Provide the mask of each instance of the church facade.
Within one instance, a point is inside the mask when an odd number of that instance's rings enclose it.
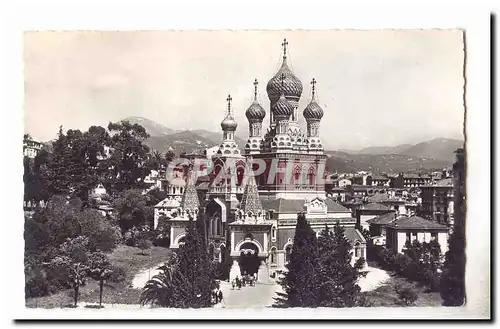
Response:
[[[353,245],[353,262],[366,254],[366,242],[362,235],[355,227],[356,221],[350,210],[326,197],[323,177],[326,159],[319,131],[324,112],[316,98],[316,79],[311,80],[311,101],[301,112],[307,124],[306,131],[302,131],[299,122],[299,103],[303,90],[302,83],[289,68],[287,56],[288,41],[284,40],[282,47],[283,56],[281,66],[267,84],[266,89],[271,105],[267,112],[259,102],[257,95],[258,80],[254,80],[254,100],[245,112],[249,127],[249,136],[243,151],[235,142],[235,133],[238,126],[231,105],[232,97],[228,96],[226,113],[221,123],[222,133],[221,143],[210,159],[212,169],[200,185],[188,174],[183,198],[175,197],[178,202],[162,201],[155,209],[166,216],[162,217],[171,224],[171,247],[176,248],[182,240],[185,224],[189,216],[201,210],[206,221],[210,250],[218,261],[227,261],[225,257],[231,257],[230,279],[246,274],[255,274],[259,282],[266,282],[275,276],[275,271],[284,269],[292,249],[297,213],[304,213],[311,226],[318,232],[328,225],[332,227],[337,222],[344,226],[346,235]],[[205,190],[202,201],[197,199],[200,195],[203,183]],[[268,117],[268,128],[264,131],[263,122]],[[174,211],[162,204],[179,210]]]

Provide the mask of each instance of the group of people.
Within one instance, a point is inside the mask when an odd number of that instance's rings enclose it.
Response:
[[[215,303],[216,304],[221,303],[223,298],[223,295],[221,290],[219,289],[221,288],[218,288],[212,292],[212,298],[214,299]]]
[[[248,284],[251,286],[253,286],[256,280],[254,275],[247,275],[240,278],[238,275],[232,282],[232,288],[233,290],[236,288],[240,289]]]

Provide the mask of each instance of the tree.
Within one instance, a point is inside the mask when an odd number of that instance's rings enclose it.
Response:
[[[154,211],[152,207],[148,206],[148,202],[145,195],[142,194],[141,190],[133,189],[135,190],[125,190],[119,193],[112,203],[113,207],[116,211],[117,215],[118,223],[123,232],[132,228],[147,225],[147,224],[152,225],[154,217]]]
[[[298,214],[292,250],[289,262],[285,265],[286,272],[278,274],[284,274],[277,282],[282,286],[283,292],[279,294],[275,301],[274,307],[317,307],[317,294],[316,285],[317,275],[316,271],[317,265],[317,243],[316,234],[307,221],[304,214]]]
[[[49,158],[47,171],[44,180],[47,182],[48,192],[50,196],[55,195],[61,195],[65,196],[70,194],[71,178],[66,171],[71,167],[69,162],[70,156],[67,142],[67,138],[62,129],[62,125],[59,128],[58,138],[52,143],[52,151]]]
[[[81,234],[89,238],[89,250],[93,252],[96,251],[101,251],[105,252],[113,250],[120,241],[122,236],[119,227],[111,221],[107,220],[95,209],[86,208],[77,214],[78,221],[80,224],[81,230]]]
[[[170,307],[173,303],[173,292],[174,288],[173,281],[173,275],[178,269],[176,257],[174,256],[162,266],[159,267],[160,272],[149,280],[144,287],[141,293],[139,301],[141,305],[149,304],[156,304],[162,307]]]
[[[324,230],[320,232],[318,239],[318,253],[319,257],[318,266],[319,277],[317,290],[318,300],[318,306],[327,307],[354,307],[358,299],[358,295],[361,290],[357,283],[360,277],[367,275],[362,270],[364,263],[364,259],[357,260],[355,264],[351,266],[352,252],[352,244],[345,236],[345,229],[337,222],[333,232],[326,226]]]
[[[140,189],[144,187],[144,178],[149,174],[148,161],[149,147],[143,143],[149,136],[143,126],[126,122],[109,123],[108,127],[111,137],[112,152],[110,157],[105,161],[107,173],[104,183],[106,190],[113,194],[129,189]]]
[[[113,273],[113,268],[107,257],[104,253],[100,252],[94,252],[89,255],[88,265],[89,275],[91,278],[99,282],[99,307],[102,307],[102,301],[104,282],[110,278]]]
[[[88,239],[80,236],[73,239],[68,238],[59,248],[59,255],[52,259],[50,263],[51,267],[62,274],[62,278],[66,280],[73,289],[74,295],[74,307],[77,306],[80,285],[83,285],[88,274],[88,263],[87,265],[88,257],[87,253],[88,251]]]
[[[460,306],[464,305],[466,296],[465,293],[465,265],[466,261],[465,248],[465,238],[464,229],[460,227],[456,227],[450,236],[448,242],[449,248],[445,255],[445,260],[443,266],[443,270],[440,283],[440,293],[443,300],[443,306]]]
[[[162,268],[162,272],[147,282],[141,294],[141,304],[151,303],[155,303],[163,307],[188,308],[195,308],[210,307],[212,304],[212,291],[216,288],[215,273],[209,257],[203,235],[200,231],[201,225],[196,225],[192,219],[188,224],[184,244],[180,246],[175,258]]]

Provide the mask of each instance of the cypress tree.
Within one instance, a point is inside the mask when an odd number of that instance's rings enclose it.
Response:
[[[317,252],[317,243],[316,234],[307,221],[304,214],[299,214],[297,220],[292,250],[289,262],[285,265],[286,269],[284,276],[277,282],[283,287],[283,293],[278,293],[278,297],[275,300],[275,307],[317,307],[316,279]]]
[[[177,265],[177,270],[173,274],[173,282],[172,307],[185,308],[195,308],[210,307],[212,303],[212,292],[216,286],[214,269],[208,253],[204,235],[204,226],[201,222],[201,218],[195,222],[190,221],[186,230],[186,234],[184,244],[180,246],[177,256],[178,260]]]
[[[318,299],[318,306],[323,307],[354,307],[359,296],[361,289],[357,283],[360,277],[366,275],[362,270],[364,263],[364,259],[359,259],[354,265],[351,265],[352,255],[352,245],[345,235],[345,229],[337,222],[334,228],[333,232],[326,226],[324,230],[320,232],[318,240],[318,280],[319,284],[316,288]]]
[[[443,270],[440,282],[440,293],[443,300],[443,306],[462,306],[465,302],[465,264],[466,260],[465,249],[465,238],[464,229],[461,227],[456,227],[450,236],[448,242],[449,248],[445,255],[445,260],[443,266]]]

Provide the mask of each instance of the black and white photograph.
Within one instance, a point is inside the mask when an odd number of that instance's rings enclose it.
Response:
[[[23,208],[24,282],[24,307],[27,311],[77,313],[82,317],[106,318],[106,312],[121,310],[130,315],[151,312],[168,320],[172,310],[213,313],[215,318],[250,310],[291,313],[303,309],[326,310],[329,319],[348,309],[353,320],[379,312],[379,317],[416,310],[456,311],[470,306],[467,264],[472,254],[467,251],[469,240],[489,237],[469,237],[469,196],[468,179],[468,111],[466,95],[467,31],[459,28],[442,29],[216,30],[27,30],[22,32],[23,94]],[[484,303],[489,305],[490,292],[484,290],[490,279],[489,264],[475,274]],[[486,313],[477,314],[478,319],[490,316],[488,306]]]

